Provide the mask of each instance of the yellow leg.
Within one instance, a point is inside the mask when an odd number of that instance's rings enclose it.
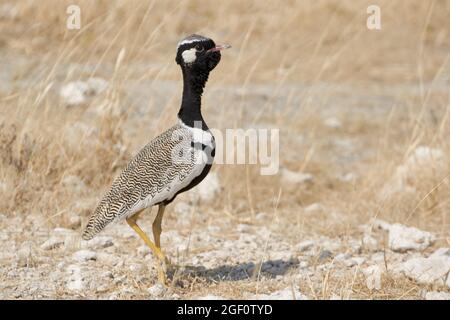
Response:
[[[160,204],[158,210],[158,212],[152,226],[154,239],[156,247],[157,247],[163,256],[162,262],[166,264],[170,264],[167,258],[165,258],[163,253],[162,252],[160,242],[160,237],[162,229],[161,226],[162,220],[164,213],[165,209],[165,205],[164,204]]]
[[[156,256],[159,260],[164,261],[165,258],[161,251],[147,236],[143,231],[137,224],[136,221],[139,215],[139,213],[138,213],[129,218],[125,219],[130,226],[140,237],[143,240]],[[158,276],[159,280],[162,284],[166,285],[166,279],[165,272],[162,268],[160,264],[158,264]]]

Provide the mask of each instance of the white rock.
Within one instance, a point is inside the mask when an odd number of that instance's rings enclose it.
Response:
[[[80,250],[76,252],[72,255],[73,259],[79,262],[85,262],[91,260],[96,260],[97,258],[97,256],[95,252],[94,251],[86,250]]]
[[[163,285],[158,283],[154,285],[147,290],[150,295],[154,297],[159,297],[163,295],[167,290]]]
[[[297,250],[301,252],[307,251],[313,248],[315,244],[315,242],[311,240],[305,240],[296,245]]]
[[[383,273],[383,269],[379,266],[377,265],[373,265],[362,270],[366,278],[366,286],[367,286],[369,290],[380,290],[381,288],[381,278]]]
[[[432,292],[427,292],[425,295],[425,299],[428,300],[450,300],[450,293],[445,292],[431,291]]]
[[[82,241],[81,246],[84,248],[98,249],[105,248],[109,247],[114,245],[113,240],[113,238],[108,236],[97,236],[92,239],[87,241]]]
[[[344,263],[347,267],[352,267],[354,266],[363,264],[366,260],[366,258],[362,257],[352,257],[352,258],[345,260]]]
[[[300,261],[299,266],[299,268],[304,269],[308,267],[309,265],[308,261]]]
[[[78,279],[70,279],[67,283],[67,287],[69,290],[76,291],[84,290],[86,287],[86,283],[80,278],[76,278]]]
[[[81,225],[81,218],[79,216],[75,215],[71,215],[68,219],[68,226],[72,229],[76,229],[80,227]]]
[[[64,244],[64,239],[60,237],[52,237],[48,239],[40,246],[41,249],[46,250],[51,250],[61,246]]]
[[[448,257],[450,258],[450,248],[439,248],[430,255],[430,257],[437,257],[441,256]]]
[[[106,80],[99,78],[91,78],[86,81],[77,81],[71,82],[63,86],[60,90],[60,95],[63,100],[69,105],[78,105],[86,102],[89,97],[99,94],[107,88],[108,84]]]
[[[447,163],[444,152],[440,149],[435,149],[425,146],[419,146],[414,151],[406,160],[403,164],[398,166],[393,176],[383,187],[379,196],[384,199],[398,192],[415,192],[415,188],[412,182],[422,177],[423,175],[428,176],[435,176],[433,175],[441,176],[446,169]]]
[[[251,298],[253,299],[260,300],[308,300],[308,299],[305,295],[301,294],[299,290],[296,288],[294,288],[289,287],[284,289],[266,294],[261,294],[255,295]]]
[[[220,182],[217,173],[212,172],[207,175],[203,181],[192,190],[191,195],[191,199],[198,199],[205,202],[209,202],[214,200],[220,191]]]
[[[31,260],[32,254],[32,246],[31,242],[27,241],[26,242],[25,241],[17,252],[17,262],[19,267],[27,267],[31,266],[32,258]]]
[[[350,173],[343,174],[338,176],[338,179],[343,182],[349,183],[353,182],[357,180],[359,176],[355,173],[349,172]]]
[[[391,226],[391,224],[383,220],[379,219],[373,219],[371,223],[372,224],[374,228],[386,231],[389,231]]]
[[[367,249],[372,250],[376,250],[378,247],[378,241],[373,237],[367,234],[365,234],[362,239],[363,246]]]
[[[407,227],[403,225],[397,223],[390,226],[389,229],[389,247],[394,251],[399,251],[401,252],[409,250],[424,250],[433,243],[435,239],[434,235],[428,232],[422,231],[416,228],[411,227]]]
[[[396,272],[404,275],[420,283],[427,284],[431,284],[446,285],[450,288],[450,283],[448,275],[450,268],[450,256],[444,255],[441,250],[438,254],[434,254],[427,258],[421,258],[423,257],[409,259],[405,262],[395,265],[394,270]]]
[[[313,203],[304,208],[304,212],[308,214],[323,212],[325,211],[325,209],[323,205],[319,203]]]
[[[202,296],[197,298],[197,300],[227,300],[224,297],[218,296],[212,294],[208,294],[204,296]]]
[[[119,255],[113,254],[111,254],[104,252],[101,251],[97,253],[97,260],[101,262],[103,264],[110,266],[117,266],[122,263],[123,265],[123,257]]]
[[[298,184],[313,183],[314,181],[314,177],[313,175],[308,173],[296,172],[284,168],[282,169],[281,170],[281,180],[283,183]]]
[[[337,254],[334,259],[335,261],[342,262],[351,258],[351,255],[347,253],[339,253],[341,254]]]
[[[132,273],[137,274],[139,273],[143,270],[143,266],[141,264],[133,263],[129,265],[129,269]]]
[[[77,265],[69,265],[66,269],[66,271],[68,275],[68,279],[66,285],[68,289],[74,291],[78,291],[83,290],[87,288],[87,283],[86,279],[83,278],[81,268]]]
[[[328,127],[332,128],[337,129],[343,126],[340,120],[336,118],[332,117],[329,118],[325,119],[324,124]]]
[[[151,253],[150,248],[146,245],[142,245],[137,248],[137,252],[140,257],[144,257]]]

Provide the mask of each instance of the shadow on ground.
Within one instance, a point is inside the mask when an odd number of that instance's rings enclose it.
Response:
[[[170,279],[180,279],[192,277],[203,278],[209,282],[226,281],[239,281],[258,277],[258,275],[267,278],[274,278],[279,275],[284,275],[290,270],[297,267],[299,263],[298,259],[280,260],[269,260],[262,263],[246,262],[234,265],[223,265],[210,269],[203,266],[182,266],[169,270],[168,274]]]

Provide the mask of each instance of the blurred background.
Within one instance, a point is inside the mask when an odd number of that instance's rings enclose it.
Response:
[[[450,1],[376,1],[381,10],[381,30],[369,30],[366,25],[370,1],[204,1],[14,1],[0,0],[0,242],[5,249],[0,254],[0,296],[6,298],[77,297],[99,298],[176,297],[193,298],[212,293],[227,298],[258,298],[257,294],[290,295],[319,299],[340,298],[422,298],[427,291],[449,292],[440,268],[432,282],[414,275],[402,264],[410,258],[427,258],[436,248],[450,246],[449,132],[450,36]],[[180,265],[193,265],[197,269],[179,273],[180,284],[163,293],[147,292],[156,280],[151,261],[138,239],[122,223],[104,232],[113,245],[97,245],[95,259],[78,260],[77,251],[86,250],[77,238],[84,223],[118,172],[141,147],[176,121],[182,87],[180,70],[175,61],[177,41],[194,32],[233,46],[222,54],[220,65],[212,72],[203,99],[203,115],[210,128],[280,128],[280,172],[275,176],[261,176],[259,165],[215,165],[211,178],[190,195],[183,195],[169,207],[164,221],[163,246]],[[394,223],[426,233],[429,244],[412,249],[396,248],[391,227]],[[80,6],[81,29],[67,29],[68,5]],[[368,285],[373,265],[380,269],[380,286]],[[149,213],[142,224],[149,230],[152,219]],[[450,269],[450,262],[446,259],[443,268]],[[417,244],[428,242],[418,236]],[[29,281],[18,283],[25,275]],[[305,250],[305,240],[312,244]]]

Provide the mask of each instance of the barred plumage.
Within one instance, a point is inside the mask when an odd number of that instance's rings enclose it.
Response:
[[[199,135],[197,129],[188,127],[181,124],[177,124],[148,143],[131,161],[113,183],[109,191],[105,195],[89,220],[83,234],[83,239],[88,240],[103,229],[110,223],[128,217],[145,208],[163,202],[170,202],[177,193],[187,186],[207,168],[208,170],[213,158],[214,141],[211,134],[207,131]],[[195,147],[192,143],[202,143],[208,148],[204,150]]]

